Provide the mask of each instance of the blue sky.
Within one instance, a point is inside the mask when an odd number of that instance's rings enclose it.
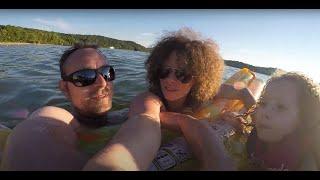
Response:
[[[289,71],[300,71],[308,75],[320,83],[320,55],[319,51],[320,43],[320,10],[247,10],[243,9],[235,10],[217,10],[213,9],[203,10],[122,10],[113,10],[109,9],[103,10],[37,10],[0,10],[0,24],[5,25],[14,25],[66,33],[89,34],[102,35],[108,37],[124,40],[131,40],[148,47],[152,45],[160,38],[164,31],[168,31],[177,30],[183,26],[190,27],[204,36],[215,40],[218,44],[223,58],[241,61],[254,65],[268,67],[277,67]]]

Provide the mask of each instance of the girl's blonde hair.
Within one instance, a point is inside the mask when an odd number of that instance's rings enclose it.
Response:
[[[303,122],[303,127],[305,130],[317,127],[320,123],[320,88],[319,84],[315,83],[312,79],[303,74],[299,72],[289,72],[282,74],[278,74],[270,78],[267,82],[263,89],[260,97],[255,105],[251,107],[245,115],[251,114],[255,112],[255,110],[263,100],[266,89],[271,83],[276,81],[283,80],[287,80],[296,83],[299,90],[299,96],[300,110],[299,114],[300,118]]]

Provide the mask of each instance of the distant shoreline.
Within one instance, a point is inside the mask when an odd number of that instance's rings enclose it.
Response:
[[[116,49],[121,49],[147,52],[147,48],[133,41],[120,40],[99,35],[93,35],[71,34],[67,34],[58,32],[39,30],[40,29],[26,28],[17,26],[7,25],[0,25],[0,42],[2,42],[0,45],[4,46],[17,45],[15,46],[24,45],[36,45],[51,44],[58,45],[71,46],[75,43],[95,43],[101,47],[108,48],[113,47]]]
[[[53,44],[43,44],[33,43],[29,43],[15,42],[0,42],[0,46],[3,45],[9,45],[7,46],[16,45],[55,45]]]
[[[253,71],[256,72],[267,75],[271,75],[275,73],[281,73],[286,72],[278,68],[262,67],[255,66],[241,62],[232,60],[224,60],[225,64],[228,66],[239,68],[241,68],[240,69],[245,67],[248,68]],[[39,46],[48,45],[57,45],[55,44],[48,44],[32,43],[14,42],[0,42],[0,46],[14,46],[16,45],[20,46],[25,45],[35,45]],[[126,50],[125,48],[124,50]]]
[[[31,43],[26,43],[12,42],[0,42],[0,45],[24,45],[33,44]]]

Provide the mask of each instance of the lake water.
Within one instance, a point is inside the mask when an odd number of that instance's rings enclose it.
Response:
[[[13,45],[11,46],[0,46],[0,123],[10,128],[14,127],[20,122],[26,118],[29,113],[42,106],[49,105],[70,109],[70,105],[58,88],[58,82],[60,78],[59,65],[59,59],[64,50],[69,47],[62,46],[44,45]],[[114,81],[114,94],[112,110],[117,110],[128,107],[130,102],[134,96],[141,92],[145,91],[147,86],[145,78],[146,71],[144,68],[144,62],[149,54],[142,52],[111,49],[107,49],[101,48],[102,52],[107,56],[110,62],[115,68],[117,77]],[[229,77],[239,69],[231,67],[226,67],[224,77],[225,79]],[[264,81],[268,79],[268,76],[260,74],[256,75]]]

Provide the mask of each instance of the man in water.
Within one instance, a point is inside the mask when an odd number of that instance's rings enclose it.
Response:
[[[92,157],[89,157],[79,150],[77,132],[88,129],[92,129],[115,123],[120,123],[116,119],[108,118],[107,113],[112,108],[113,82],[115,78],[115,71],[101,51],[95,45],[80,45],[78,44],[65,51],[61,57],[60,64],[61,79],[59,83],[59,87],[66,97],[71,103],[73,111],[71,113],[66,110],[58,107],[49,106],[41,108],[32,113],[26,120],[17,125],[8,140],[2,163],[2,169],[7,170],[146,170],[149,166],[155,156],[160,144],[161,137],[159,116],[155,116],[147,113],[138,115],[130,118],[124,122],[119,130],[105,147]],[[160,108],[159,111],[153,114],[159,114]]]

